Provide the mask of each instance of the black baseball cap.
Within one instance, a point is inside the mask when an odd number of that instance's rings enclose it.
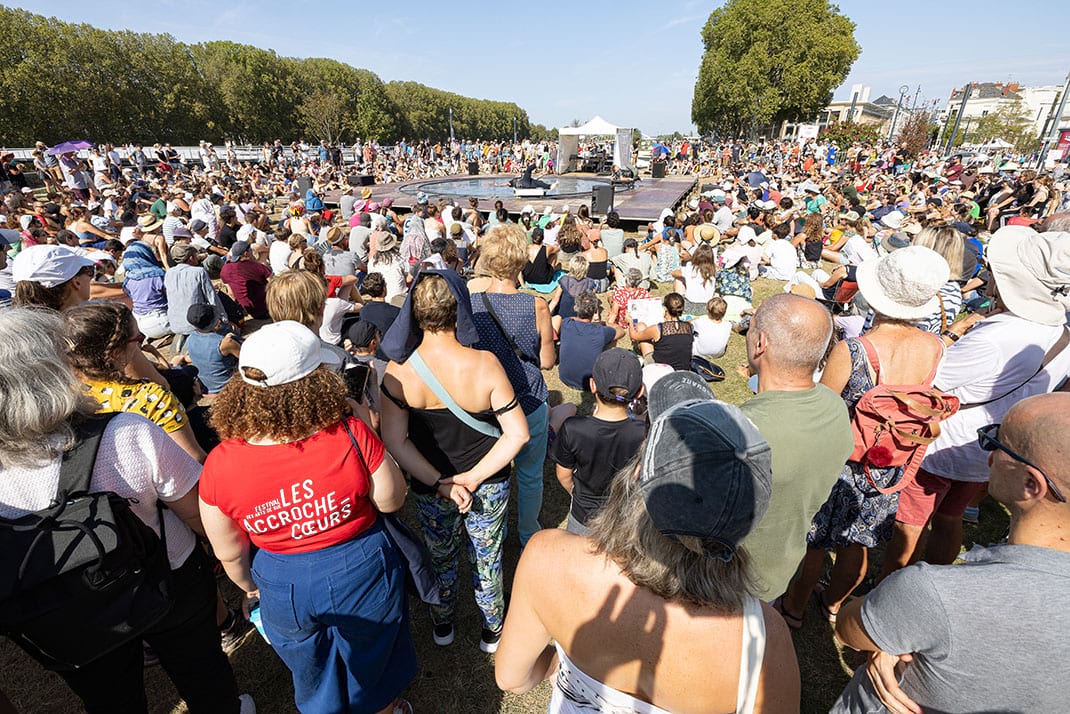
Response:
[[[608,401],[630,401],[638,395],[643,386],[642,377],[642,369],[637,358],[633,353],[621,348],[612,348],[601,353],[595,361],[592,370],[592,377],[595,383],[595,388],[602,397]],[[621,388],[627,390],[627,397],[618,397],[609,392],[613,388]]]
[[[370,344],[372,340],[381,337],[379,329],[374,323],[364,320],[358,320],[350,325],[346,333],[346,337],[355,349],[366,349]]]

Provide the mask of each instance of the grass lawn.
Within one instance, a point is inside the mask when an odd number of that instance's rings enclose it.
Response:
[[[438,648],[432,643],[430,619],[425,606],[411,600],[412,624],[421,670],[406,694],[417,712],[479,714],[503,713],[528,714],[545,713],[551,691],[545,682],[525,696],[505,695],[495,687],[492,656],[479,652],[480,618],[472,597],[467,564],[462,564],[456,626],[456,642],[449,648]],[[835,645],[830,627],[819,615],[816,607],[809,607],[803,628],[793,635],[802,675],[802,712],[826,713],[863,657]],[[79,703],[56,675],[44,671],[7,640],[0,640],[0,686],[21,712],[43,713],[80,711]],[[253,694],[260,714],[295,712],[290,674],[272,650],[254,632],[231,658],[240,690]],[[736,367],[746,363],[744,337],[733,333],[725,356],[718,362],[727,374],[725,382],[714,385],[714,394],[723,400],[738,405],[752,396],[744,379],[736,373]],[[966,549],[975,542],[988,544],[1002,539],[1009,519],[1003,507],[988,498],[982,505],[981,525],[966,525]],[[546,528],[564,524],[570,501],[555,479],[552,462],[547,460],[544,471],[545,491],[541,522]],[[151,712],[186,711],[170,682],[159,667],[147,670],[145,676]],[[549,386],[551,406],[568,400],[577,403],[581,414],[591,413],[591,399],[562,384],[555,369],[545,374]],[[505,553],[506,587],[508,591],[520,550],[515,534],[515,502],[511,509],[510,534]],[[782,289],[782,283],[759,279],[754,285],[755,304]],[[220,583],[227,600],[237,602],[241,593],[224,578]],[[880,556],[870,559],[879,568]],[[667,291],[664,287],[655,294],[662,295]]]

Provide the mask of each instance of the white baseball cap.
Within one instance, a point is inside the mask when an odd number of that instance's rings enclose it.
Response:
[[[281,321],[263,327],[243,341],[238,365],[242,380],[253,386],[264,387],[278,386],[294,382],[307,376],[324,364],[335,366],[341,362],[334,353],[324,348],[319,337],[308,328],[296,321]],[[255,368],[266,374],[263,380],[250,379],[245,373],[246,368]]]
[[[12,278],[17,282],[26,281],[39,284],[46,288],[52,288],[67,282],[76,276],[81,269],[95,265],[93,261],[75,253],[63,246],[55,245],[35,245],[22,250],[15,258],[12,265]]]

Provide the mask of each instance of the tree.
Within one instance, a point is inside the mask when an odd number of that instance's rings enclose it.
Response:
[[[701,62],[692,105],[692,118],[702,135],[716,131],[737,135],[750,128],[784,120],[811,118],[829,102],[832,90],[843,82],[860,51],[853,34],[856,25],[826,0],[765,0],[758,3],[729,0],[724,6],[713,11],[702,32],[705,51]]]
[[[322,91],[318,91],[305,97],[303,101],[297,105],[296,110],[302,127],[314,138],[327,141],[332,144],[341,136],[346,106],[344,102],[338,95]]]
[[[881,134],[877,126],[873,125],[857,123],[852,121],[835,122],[828,126],[821,132],[821,138],[826,141],[832,141],[842,148],[855,144],[878,144],[881,138]]]
[[[1021,100],[1013,100],[1001,104],[997,110],[981,117],[976,123],[974,128],[970,133],[970,140],[976,143],[982,143],[995,139],[999,139],[1007,142],[1020,152],[1029,152],[1036,148],[1037,136],[1029,114]]]
[[[930,115],[926,112],[915,112],[907,115],[900,128],[897,138],[898,145],[903,148],[909,158],[915,157],[929,146],[935,126],[930,120]]]

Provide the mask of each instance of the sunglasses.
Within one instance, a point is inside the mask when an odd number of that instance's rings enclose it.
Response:
[[[978,442],[981,449],[985,451],[1001,450],[1013,459],[1037,471],[1042,476],[1054,498],[1059,502],[1066,503],[1067,499],[1043,470],[1032,462],[1018,454],[999,441],[998,437],[1000,424],[996,423],[985,426],[978,429]]]

